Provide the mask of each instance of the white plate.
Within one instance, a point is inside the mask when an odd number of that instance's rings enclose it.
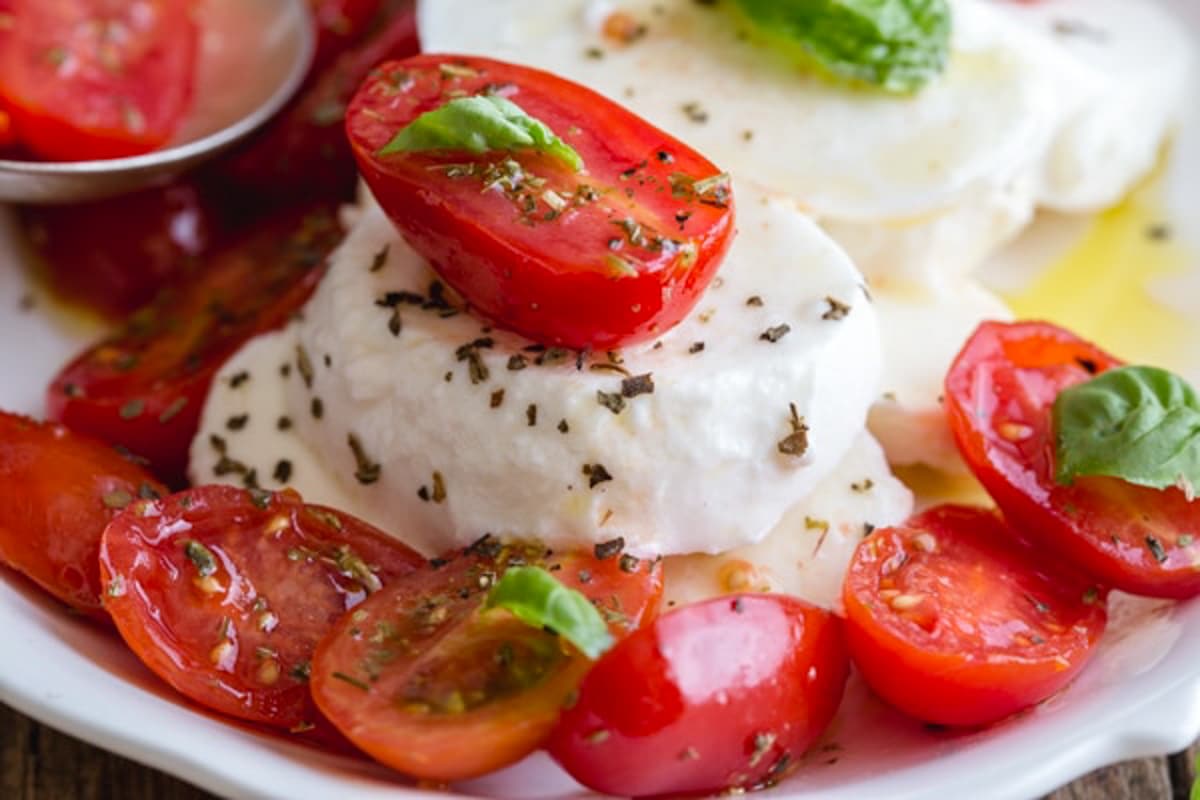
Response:
[[[1038,796],[1109,762],[1179,751],[1200,736],[1200,602],[1179,605],[1117,597],[1113,601],[1113,621],[1093,663],[1071,689],[1029,714],[984,733],[950,734],[932,732],[882,707],[855,680],[826,744],[808,757],[800,773],[764,796],[803,798],[1021,798]],[[55,727],[226,796],[262,798],[348,798],[447,797],[411,787],[371,763],[326,755],[228,724],[182,704],[150,674],[106,631],[66,614],[19,577],[0,569],[0,700]],[[47,310],[44,300],[25,311],[21,299],[32,294],[8,220],[0,213],[0,408],[38,413],[45,384],[59,365],[97,332],[95,327]],[[1200,105],[1194,103],[1193,114],[1173,152],[1161,188],[1162,213],[1186,251],[1200,256]],[[513,769],[460,788],[463,796],[561,798],[590,796],[541,755]],[[1187,270],[1151,279],[1129,302],[1152,304],[1157,297],[1195,319],[1200,315],[1200,258],[1193,258]],[[1040,263],[1048,249],[1067,247],[1082,225],[1057,220],[1041,227],[997,277],[1009,286],[1030,281],[1031,258]],[[1200,347],[1179,347],[1171,365],[1200,381]],[[1191,0],[1173,1],[1200,31],[1200,5]],[[1200,320],[1188,331],[1188,341],[1200,343]],[[1131,342],[1137,331],[1112,331]]]

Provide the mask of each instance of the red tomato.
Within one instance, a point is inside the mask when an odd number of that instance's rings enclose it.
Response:
[[[419,51],[414,4],[409,0],[386,2],[370,32],[318,74],[315,79],[264,131],[217,166],[214,175],[231,203],[255,213],[263,202],[294,202],[296,196],[351,200],[359,176],[345,132],[344,123],[347,104],[373,67],[387,59],[406,57]],[[339,3],[322,2],[331,7]]]
[[[844,585],[847,638],[854,662],[872,689],[891,705],[925,722],[970,727],[995,722],[1044,700],[1068,685],[1085,665],[1106,625],[1105,593],[1075,571],[1020,540],[994,511],[945,505],[916,516],[903,527],[878,530],[858,546]]]
[[[40,423],[0,411],[0,561],[27,575],[49,593],[76,609],[104,619],[100,597],[102,588],[97,561],[101,536],[109,521],[137,498],[159,497],[168,491],[147,472],[99,441],[73,433],[60,425]]]
[[[1025,530],[1072,563],[1117,589],[1155,597],[1184,598],[1200,593],[1200,502],[1190,502],[1181,489],[1156,490],[1105,477],[1082,477],[1069,487],[1055,481],[1055,444],[1051,410],[1060,391],[1122,364],[1118,359],[1050,323],[1009,324],[987,323],[980,327],[953,364],[946,380],[946,405],[954,435],[965,460],[1016,529]]]
[[[425,55],[381,65],[353,99],[347,119],[348,132],[363,176],[406,240],[480,313],[502,326],[543,343],[576,348],[610,349],[660,336],[685,317],[713,278],[733,237],[733,202],[728,178],[697,152],[596,93],[545,72],[478,58]],[[413,119],[461,95],[476,95],[494,90],[546,125],[579,153],[587,170],[578,174],[546,155],[529,152],[474,155],[457,152],[378,154]]]
[[[376,529],[342,512],[305,504],[295,492],[272,493],[209,485],[160,500],[137,502],[110,524],[101,543],[100,563],[106,606],[123,638],[149,668],[187,697],[209,708],[239,718],[285,728],[311,723],[315,717],[307,685],[313,650],[335,621],[376,591],[427,563],[419,555]]]
[[[483,612],[483,603],[494,580],[512,563],[544,564],[565,583],[589,596],[611,618],[615,604],[623,610],[614,632],[639,624],[655,610],[662,590],[661,570],[655,562],[619,569],[616,558],[603,563],[581,555],[556,558],[537,545],[505,545],[487,537],[455,558],[393,584],[344,618],[319,648],[313,664],[312,691],[320,710],[358,747],[388,766],[418,778],[441,781],[463,780],[490,772],[520,760],[543,743],[591,662],[549,632],[526,625],[504,611]]]
[[[192,94],[199,30],[192,17],[193,0],[142,0],[134,4],[120,0],[0,0],[0,12],[6,24],[0,26],[0,100],[12,117],[18,137],[34,155],[50,160],[69,161],[114,158],[144,153],[162,146],[169,140],[187,111]]]
[[[825,730],[839,706],[850,667],[839,624],[831,615],[793,598],[771,594],[720,598],[676,609],[623,641],[599,661],[580,686],[578,702],[565,712],[548,745],[549,752],[576,780],[601,793],[623,796],[706,794],[728,789],[748,789],[774,785]]]
[[[313,74],[320,71],[339,55],[355,43],[367,30],[383,4],[384,0],[308,0],[316,30],[317,40],[317,50],[313,66]]]
[[[311,293],[322,276],[325,257],[340,240],[341,231],[331,210],[313,208],[303,213],[292,212],[271,220],[207,258],[196,280],[173,288],[154,304],[134,314],[122,331],[82,354],[60,372],[48,390],[47,415],[75,429],[119,445],[149,460],[158,473],[176,482],[185,472],[189,445],[198,428],[201,411],[216,371],[243,343],[256,334],[282,326]]]
[[[106,200],[66,206],[41,206],[25,208],[22,215],[29,239],[41,255],[54,288],[64,296],[113,316],[123,316],[149,303],[164,287],[193,273],[200,258],[208,251],[218,225],[209,204],[193,183],[178,183]]]

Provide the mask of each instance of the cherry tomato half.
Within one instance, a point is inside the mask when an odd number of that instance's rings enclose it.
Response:
[[[531,563],[546,566],[567,585],[584,593],[608,616],[613,631],[620,636],[652,615],[662,593],[661,568],[647,561],[621,570],[616,559],[601,561],[585,556],[555,557],[536,545],[506,544],[487,538],[439,566],[398,581],[343,619],[319,648],[313,664],[312,691],[320,709],[352,742],[384,764],[417,778],[449,782],[475,777],[516,762],[537,748],[549,733],[591,662],[550,632],[525,625],[504,610],[483,611],[483,605],[490,587],[509,565]]]
[[[586,88],[541,71],[483,59],[441,55],[424,55],[379,66],[355,97],[347,117],[348,132],[364,179],[407,241],[479,312],[499,325],[543,343],[576,348],[612,348],[660,336],[687,315],[714,276],[731,242],[734,228],[733,200],[728,178],[700,154],[621,107]],[[473,155],[463,152],[379,153],[395,135],[415,119],[458,96],[498,93],[546,125],[581,155],[586,170],[577,174],[545,154],[526,152]]]
[[[286,213],[213,253],[204,263],[196,280],[173,288],[152,305],[134,314],[121,332],[80,355],[60,372],[48,390],[47,413],[51,418],[125,448],[150,461],[156,472],[170,481],[179,481],[185,471],[189,446],[198,428],[200,414],[216,371],[245,341],[261,332],[283,326],[295,310],[306,301],[322,276],[325,257],[341,239],[341,230],[331,209]]]
[[[0,13],[5,21],[0,27],[0,100],[12,120],[18,139],[36,156],[50,160],[69,161],[115,158],[148,152],[165,144],[183,119],[191,100],[199,34],[193,15],[194,0],[140,0],[136,3],[107,0],[0,0]]]
[[[1047,323],[1030,322],[1013,324],[985,323],[971,338],[950,369],[946,382],[946,407],[954,435],[964,459],[1015,528],[1024,530],[1077,566],[1114,588],[1137,594],[1181,599],[1200,593],[1200,502],[1190,502],[1181,489],[1156,490],[1105,477],[1085,477],[1066,487],[1055,481],[1055,448],[1052,408],[1060,391],[1122,364],[1119,360],[1070,333]]]
[[[831,615],[795,599],[774,594],[719,598],[674,610],[624,640],[600,660],[581,684],[577,703],[565,712],[548,745],[549,752],[576,780],[599,792],[622,797],[712,793],[726,789],[748,789],[772,785],[783,777],[830,723],[840,703],[850,666],[839,623]]]
[[[45,590],[77,610],[106,619],[100,600],[102,588],[97,560],[102,533],[111,519],[136,499],[160,497],[168,491],[146,471],[99,441],[71,432],[61,425],[40,423],[0,411],[0,560],[31,578]]]
[[[54,289],[63,296],[114,317],[122,317],[151,302],[164,287],[191,275],[211,245],[217,225],[211,205],[193,183],[181,182],[109,199],[74,205],[28,207],[21,212],[28,239],[41,255]]]
[[[1071,682],[1087,662],[1106,625],[1105,593],[1071,568],[1020,540],[994,511],[944,505],[918,515],[901,527],[878,530],[858,546],[844,585],[847,638],[855,664],[873,690],[894,707],[925,722],[971,727],[995,722],[1048,698]]]
[[[376,529],[342,512],[305,504],[295,492],[272,493],[209,485],[160,500],[137,502],[110,524],[102,540],[100,559],[105,605],[124,639],[147,666],[184,695],[209,708],[239,718],[285,728],[311,723],[315,719],[307,684],[315,646],[338,619],[372,593],[426,564],[418,554]]]

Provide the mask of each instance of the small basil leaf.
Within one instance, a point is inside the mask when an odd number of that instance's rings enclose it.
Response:
[[[507,570],[491,590],[486,601],[486,608],[502,608],[508,610],[524,623],[537,628],[549,628],[568,641],[590,659],[596,659],[614,645],[613,639],[599,612],[584,595],[563,585],[551,573],[539,567],[514,567]]]
[[[1200,396],[1185,380],[1168,371],[1152,367],[1134,366],[1110,370],[1085,383],[1061,391],[1053,408],[1057,463],[1056,481],[1069,486],[1077,477],[1093,475],[1119,478],[1131,483],[1161,489],[1173,486],[1200,487]]]
[[[948,62],[951,46],[952,14],[948,0],[733,0],[735,4],[767,38],[797,54],[800,59],[837,80],[866,84],[892,93],[909,94],[916,92],[944,70]]]
[[[532,117],[513,102],[495,95],[481,95],[455,99],[440,107],[421,115],[403,129],[378,152],[380,156],[406,152],[447,151],[465,151],[478,155],[490,152],[532,150],[548,154],[577,172],[583,168],[583,161],[577,152],[556,135],[542,122]]]

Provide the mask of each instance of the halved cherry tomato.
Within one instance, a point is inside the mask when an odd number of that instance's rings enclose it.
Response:
[[[1105,477],[1082,477],[1069,487],[1055,481],[1055,443],[1051,409],[1060,391],[1122,364],[1119,360],[1070,333],[1047,323],[1030,322],[1013,324],[986,323],[977,330],[953,364],[946,379],[946,408],[958,446],[970,468],[1014,525],[1108,585],[1135,594],[1184,599],[1200,592],[1200,502],[1190,501],[1182,489],[1156,490]]]
[[[577,703],[565,712],[547,747],[553,757],[577,780],[596,791],[619,796],[642,796],[695,794],[770,786],[783,777],[830,723],[840,703],[850,666],[839,623],[833,616],[794,598],[776,595],[747,595],[719,598],[673,610],[620,643],[597,663],[581,685]]]
[[[361,171],[380,203],[404,236],[477,311],[501,326],[543,343],[578,348],[612,348],[661,335],[685,317],[715,275],[731,241],[734,227],[733,201],[728,178],[700,154],[621,107],[586,88],[541,71],[483,59],[441,55],[425,55],[381,65],[353,99],[346,123]],[[461,152],[400,153],[381,157],[380,150],[415,118],[460,96],[498,93],[546,125],[582,156],[586,170],[577,174],[547,155],[531,152],[472,154]]]
[[[183,119],[191,100],[199,34],[193,15],[194,0],[144,0],[134,3],[117,0],[0,0],[0,101],[11,116],[18,137],[34,155],[50,160],[71,161],[114,158],[147,152],[165,144]]]
[[[654,562],[619,567],[617,559],[602,561],[583,556],[554,557],[538,545],[504,545],[487,537],[449,561],[395,583],[346,617],[320,646],[313,664],[312,691],[320,709],[352,742],[384,764],[415,777],[441,781],[461,780],[478,776],[518,761],[541,744],[592,662],[549,632],[529,627],[504,611],[482,611],[490,586],[511,564],[543,564],[566,584],[586,594],[609,617],[614,633],[623,634],[652,616],[662,592],[661,568]]]
[[[310,295],[323,273],[325,257],[341,239],[341,230],[331,209],[321,208],[284,214],[213,254],[201,268],[197,280],[174,287],[152,305],[134,314],[122,331],[79,356],[59,373],[48,390],[47,413],[51,418],[125,448],[149,460],[158,474],[177,482],[185,471],[189,445],[197,430],[200,414],[214,375],[224,361],[253,335],[282,326]]]
[[[209,485],[160,500],[137,502],[110,524],[101,543],[100,562],[105,604],[123,638],[149,668],[187,697],[209,708],[239,718],[285,728],[311,723],[315,718],[307,683],[315,646],[338,619],[372,593],[427,564],[422,557],[385,534],[345,513],[304,503],[296,492],[272,493]]]
[[[0,560],[31,578],[45,590],[77,610],[106,620],[101,604],[102,585],[97,560],[102,533],[111,519],[138,498],[155,498],[168,493],[148,472],[99,441],[73,433],[60,425],[42,423],[0,411]]]
[[[65,297],[115,317],[125,315],[149,303],[168,284],[185,279],[195,271],[202,256],[208,251],[219,226],[209,202],[192,182],[180,182],[110,199],[74,205],[28,207],[21,213],[28,239],[41,255],[54,288]]]
[[[902,527],[878,530],[858,546],[844,585],[847,638],[854,662],[872,689],[891,705],[923,721],[945,725],[974,726],[995,722],[1048,698],[1071,682],[1084,666],[1106,627],[1105,592],[1072,568],[1019,538],[995,511],[945,505],[915,516]]]
[[[405,57],[419,51],[414,4],[411,0],[391,0],[383,5],[368,32],[354,47],[339,55],[263,132],[215,166],[213,174],[222,193],[234,207],[255,211],[264,203],[293,202],[298,195],[340,201],[352,199],[359,175],[345,132],[346,108],[355,92],[373,68],[384,60]]]

